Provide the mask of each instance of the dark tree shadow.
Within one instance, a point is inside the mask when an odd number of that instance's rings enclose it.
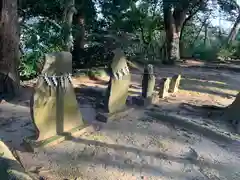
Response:
[[[29,104],[28,102],[30,98],[29,98],[32,92],[32,88],[27,86],[23,86],[21,84],[19,88],[18,88],[17,84],[10,78],[8,74],[6,75],[0,73],[0,104],[3,100],[5,101],[14,104],[22,106],[28,106]]]
[[[86,104],[86,102],[91,104],[94,108],[104,99],[106,88],[94,87],[90,87],[86,86],[84,87],[78,87],[74,88],[76,94],[77,100],[78,100],[80,104]]]
[[[154,174],[158,176],[170,177],[174,177],[174,176],[179,178],[188,176],[187,174],[183,174],[181,171],[173,170],[171,172],[167,171],[163,167],[159,165],[157,166],[152,164],[136,162],[134,159],[130,159],[120,152],[129,152],[139,156],[151,157],[168,162],[170,161],[181,164],[185,166],[190,165],[190,166],[194,165],[201,169],[213,169],[219,171],[226,170],[231,171],[233,167],[227,166],[220,164],[213,163],[206,159],[191,158],[187,156],[174,156],[163,152],[157,151],[150,151],[134,147],[116,144],[111,144],[94,140],[90,140],[81,138],[76,138],[72,137],[71,141],[89,146],[96,147],[101,147],[105,149],[111,149],[115,151],[114,157],[107,153],[103,153],[94,157],[91,153],[85,153],[83,152],[78,155],[76,159],[71,165],[75,166],[79,166],[80,163],[83,168],[85,163],[91,163],[99,165],[108,166],[115,168],[116,167],[126,171],[133,172],[133,168],[135,172],[147,173]],[[59,159],[66,159],[61,157],[67,156],[61,152],[56,152],[57,156],[54,156],[53,160],[59,162]],[[67,163],[66,161],[62,161],[59,163]]]
[[[30,86],[22,86],[20,92],[20,96],[8,102],[18,105],[28,107],[30,107],[30,100],[34,92],[34,88]]]
[[[211,129],[207,123],[206,123],[202,125],[194,123],[190,121],[184,119],[184,117],[177,116],[171,115],[170,116],[162,114],[158,112],[154,112],[148,111],[145,113],[150,117],[151,117],[161,122],[177,126],[182,128],[187,129],[192,132],[197,134],[202,135],[208,139],[219,144],[225,144],[229,145],[230,148],[234,143],[236,146],[236,143],[239,147],[240,149],[240,140],[234,140],[228,133],[224,132],[226,131],[222,132],[219,131]],[[237,153],[235,154],[239,154],[240,151],[239,150],[234,148],[235,149],[231,149],[231,151]],[[188,118],[189,120],[189,117],[185,117]]]
[[[6,97],[0,96],[0,103],[3,99],[4,100],[9,103],[21,106],[28,107],[30,106],[30,99],[34,91],[34,88],[29,86],[20,86],[19,93],[17,96],[13,97]]]
[[[24,170],[24,169],[19,162],[13,160],[8,158],[2,157],[0,155],[0,175],[1,179],[5,180],[10,179],[31,179],[31,178]]]
[[[204,65],[200,66],[191,66],[191,68],[198,69],[198,68],[205,69],[209,69],[222,70],[236,72],[240,72],[240,66],[236,64],[222,63],[205,63]]]
[[[193,115],[196,114],[201,117],[205,118],[205,122],[208,124],[210,124],[217,127],[218,126],[226,128],[225,130],[234,133],[236,133],[236,130],[231,122],[232,121],[229,121],[224,118],[223,117],[225,111],[228,106],[222,107],[223,106],[207,105],[195,105],[187,103],[182,103],[180,106],[180,108],[187,112],[189,112]]]

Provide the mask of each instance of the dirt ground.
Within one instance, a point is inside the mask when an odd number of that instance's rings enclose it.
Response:
[[[133,108],[127,115],[106,124],[101,124],[99,130],[93,133],[85,134],[80,137],[76,137],[51,147],[39,148],[37,152],[33,153],[26,152],[22,144],[22,140],[24,136],[29,136],[33,134],[33,128],[30,115],[29,102],[30,96],[32,92],[32,82],[24,82],[25,88],[23,89],[21,97],[10,102],[3,101],[0,105],[0,138],[10,147],[18,150],[23,165],[28,172],[38,174],[42,179],[57,180],[71,179],[76,180],[132,180],[130,179],[165,180],[171,179],[178,180],[240,180],[240,143],[239,136],[234,134],[230,126],[226,123],[221,122],[221,120],[208,118],[208,114],[200,111],[196,111],[192,106],[208,105],[227,106],[233,101],[240,88],[240,73],[230,70],[208,69],[201,67],[195,67],[203,64],[193,61],[189,61],[185,64],[179,65],[175,67],[169,67],[155,68],[155,73],[158,74],[157,80],[163,77],[169,77],[177,73],[183,76],[181,83],[179,92],[164,99],[151,107],[158,110],[158,111],[180,116],[189,119],[193,122],[211,127],[227,134],[230,138],[217,138],[211,134],[207,135],[206,133],[189,128],[179,126],[173,123],[168,123],[159,119],[155,119],[146,115],[147,109],[139,108]],[[95,121],[95,111],[90,100],[77,94],[80,104],[80,109],[84,118],[90,121]],[[132,84],[128,94],[131,96],[140,95],[141,89],[141,75],[142,69],[138,70],[131,70],[132,74]],[[86,79],[75,78],[73,82],[75,87],[83,87],[90,86],[101,89],[106,87],[106,83],[97,82]]]

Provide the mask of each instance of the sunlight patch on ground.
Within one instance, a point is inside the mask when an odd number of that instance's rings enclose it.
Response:
[[[129,95],[134,95],[138,94],[142,92],[142,89],[130,88],[129,89]]]
[[[191,95],[196,96],[200,96],[205,94],[206,93],[196,92],[198,91],[189,90],[179,89],[179,94]]]
[[[211,87],[205,86],[206,87],[200,86],[198,86],[206,89],[207,89],[213,92],[213,93],[216,92],[216,91],[225,93],[231,95],[237,95],[238,93],[238,91],[237,90],[223,89],[215,87]]]
[[[238,89],[236,85],[235,86],[231,86],[224,82],[218,81],[211,81],[213,80],[207,81],[209,80],[195,79],[183,78],[180,85],[180,89],[182,89],[191,92],[192,95],[192,92],[197,92],[197,95],[204,94],[208,94],[212,95],[228,97],[229,96],[234,96],[238,93]]]
[[[186,80],[195,81],[204,82],[214,84],[221,84],[226,85],[226,83],[224,82],[219,81],[205,80],[201,79],[189,78],[182,78],[182,80]]]
[[[225,92],[227,96],[227,94],[232,95],[233,95],[233,96],[237,94],[238,92],[237,90],[225,89],[220,88],[216,87],[205,86],[199,85],[195,85],[194,88],[199,89],[201,91],[201,89],[203,90],[207,90],[206,92],[199,92],[196,90],[189,90],[189,91],[192,95],[194,91],[195,92],[199,95],[204,94],[208,94],[212,92],[212,93],[216,93],[216,95],[217,97],[218,93],[217,95],[218,92],[222,92],[224,94]]]
[[[95,134],[91,134],[87,136],[86,135],[86,139],[91,140],[102,142],[105,142],[107,139],[107,137],[102,134],[98,133],[93,133]]]

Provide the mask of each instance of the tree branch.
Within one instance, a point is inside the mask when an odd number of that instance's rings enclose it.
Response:
[[[182,27],[180,35],[180,41],[181,41],[184,28],[186,26],[187,22],[191,20],[197,13],[197,11],[198,13],[201,7],[201,4],[205,1],[202,0],[200,0],[196,2],[195,6],[199,6],[194,10],[196,11],[190,12],[190,14],[185,20],[182,25]]]

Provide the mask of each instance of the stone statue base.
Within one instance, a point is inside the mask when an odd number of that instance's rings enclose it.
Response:
[[[133,97],[132,97],[131,101],[132,105],[143,106],[145,107],[150,105],[155,104],[158,102],[159,102],[159,97],[157,93],[155,93],[150,97],[145,98],[141,96]]]
[[[27,151],[32,152],[36,151],[37,148],[42,147],[50,146],[55,145],[65,140],[70,139],[74,136],[80,136],[86,133],[91,133],[95,131],[95,129],[93,125],[83,125],[85,126],[81,126],[74,128],[68,132],[60,135],[56,135],[51,137],[44,140],[35,140],[34,137],[25,137],[23,140],[23,144]]]
[[[168,96],[170,94],[168,94],[170,82],[170,78],[163,78],[159,84],[158,91],[159,92],[159,96],[160,98],[164,98]]]
[[[133,111],[133,108],[130,108],[126,106],[124,108],[120,110],[113,113],[99,112],[98,113],[96,116],[96,119],[97,121],[106,123],[110,120],[116,120],[127,115]]]

